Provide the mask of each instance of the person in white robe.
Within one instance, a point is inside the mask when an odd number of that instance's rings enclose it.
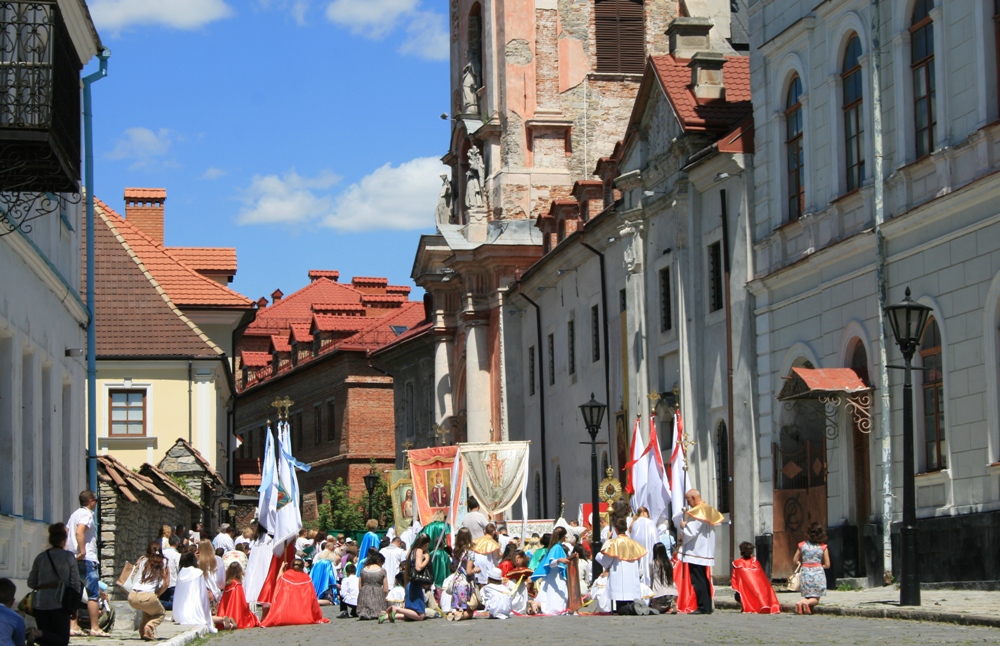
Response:
[[[596,559],[608,573],[607,594],[615,604],[615,610],[620,614],[625,614],[626,606],[641,597],[639,562],[646,554],[645,548],[628,536],[628,522],[626,518],[617,518],[615,529],[617,536],[605,544]]]
[[[483,601],[484,607],[490,618],[505,620],[511,615],[512,607],[511,591],[502,582],[503,575],[499,568],[493,567],[487,572],[488,582],[480,591]]]
[[[384,557],[385,561],[383,565],[388,581],[395,581],[396,575],[400,570],[401,563],[406,559],[406,552],[400,545],[401,539],[395,536],[386,547],[380,550],[380,554]]]
[[[715,526],[725,521],[723,515],[703,501],[698,490],[692,488],[684,495],[688,506],[680,523],[682,548],[680,552],[680,561],[688,567],[687,583],[692,587],[697,603],[697,614],[711,614],[713,610],[711,578],[711,568],[714,564],[715,550]],[[682,591],[678,589],[678,596],[682,596]]]
[[[215,598],[221,597],[215,582],[214,576],[206,577],[204,573],[198,566],[197,557],[193,554],[188,552],[181,556],[180,568],[174,597],[172,614],[174,623],[185,625],[206,625],[212,633],[217,632],[214,619],[211,613],[210,597]]]
[[[590,588],[590,597],[597,606],[596,611],[602,613],[611,613],[613,609],[613,603],[608,593],[608,582],[609,572],[604,570],[593,583]]]
[[[641,545],[646,551],[646,555],[639,561],[639,569],[642,583],[650,584],[650,566],[654,545],[659,541],[659,533],[655,524],[650,520],[648,510],[644,507],[640,507],[633,521],[628,533],[631,538]]]

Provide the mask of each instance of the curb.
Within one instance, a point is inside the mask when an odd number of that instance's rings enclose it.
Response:
[[[208,626],[201,626],[175,636],[164,642],[162,642],[161,646],[183,646],[210,632]]]
[[[824,615],[920,621],[925,621],[973,626],[1000,628],[1000,617],[984,615],[937,612],[922,610],[913,610],[898,608],[859,608],[825,605],[820,605],[813,609],[813,614]],[[716,599],[714,607],[722,609],[741,610],[741,605],[732,600]],[[795,614],[795,604],[781,604],[781,609],[783,613]]]

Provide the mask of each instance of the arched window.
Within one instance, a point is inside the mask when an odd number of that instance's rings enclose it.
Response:
[[[856,34],[850,38],[846,50],[842,70],[845,152],[847,188],[849,192],[860,187],[865,175],[865,163],[863,143],[864,115],[862,108],[863,96],[863,88],[861,64],[859,59],[861,55],[861,41]]]
[[[729,450],[729,441],[726,423],[721,420],[717,427],[715,441],[717,494],[717,509],[722,513],[730,513],[729,484],[730,479]]]
[[[788,185],[787,190],[789,220],[796,220],[803,214],[805,205],[804,186],[803,120],[802,107],[800,100],[802,92],[801,78],[797,75],[791,81],[785,103],[787,174]]]
[[[943,366],[942,359],[941,334],[935,319],[931,318],[927,323],[920,346],[920,352],[923,369],[923,404],[924,436],[926,452],[925,472],[936,471],[947,468],[944,414]]]
[[[642,0],[596,0],[595,5],[595,31],[597,54],[597,72],[643,74],[645,63],[643,4]]]
[[[915,150],[917,159],[932,153],[934,147],[934,133],[936,125],[935,100],[934,45],[932,21],[929,13],[934,5],[932,0],[917,0],[910,27],[911,50],[911,68],[913,80],[914,119],[915,135]]]
[[[863,343],[859,340],[855,345],[851,359],[851,367],[864,384],[867,386],[871,385],[869,370],[868,365],[867,352]]]

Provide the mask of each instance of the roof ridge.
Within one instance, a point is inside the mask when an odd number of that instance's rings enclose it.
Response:
[[[123,217],[112,208],[95,196],[95,204],[99,205],[106,213],[111,215],[127,225],[129,232],[139,236],[156,249],[163,253],[180,267],[198,280],[216,290],[221,290],[229,296],[241,299],[248,305],[254,304],[249,298],[201,274],[193,269],[170,253],[165,245],[159,244],[139,228],[128,222],[127,218]]]
[[[223,355],[224,351],[220,348],[192,321],[178,309],[165,290],[151,274],[139,256],[118,230],[115,224],[110,221],[106,212],[102,208],[97,211],[101,218],[138,267],[144,276],[150,283],[170,309],[182,322],[186,323],[193,332],[198,335],[203,342],[219,355]],[[101,206],[106,207],[102,201]],[[126,221],[121,218],[122,223]]]

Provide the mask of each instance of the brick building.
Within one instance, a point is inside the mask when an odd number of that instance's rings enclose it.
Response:
[[[342,478],[350,485],[355,496],[365,491],[362,476],[369,472],[371,459],[375,459],[381,470],[394,464],[394,417],[392,377],[372,366],[368,354],[392,341],[425,318],[423,303],[408,300],[409,287],[388,285],[386,278],[356,277],[349,283],[339,283],[339,271],[310,270],[310,283],[287,297],[275,289],[270,304],[262,297],[257,319],[246,331],[238,346],[239,402],[236,427],[244,442],[236,454],[235,485],[250,494],[260,482],[260,463],[268,420],[277,420],[271,404],[276,398],[288,396],[295,402],[290,412],[293,453],[313,469],[299,475],[305,518],[315,517],[317,495],[327,481]]]

